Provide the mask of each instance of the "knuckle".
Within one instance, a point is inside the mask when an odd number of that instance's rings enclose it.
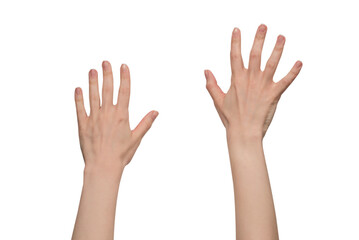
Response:
[[[147,117],[146,119],[146,123],[148,127],[151,127],[153,121],[152,121],[151,117]]]
[[[256,40],[259,40],[260,41],[264,39],[265,38],[265,34],[264,33],[260,33],[260,32],[255,35]]]
[[[295,70],[293,70],[290,72],[292,77],[296,77],[298,75],[299,71]]]
[[[232,60],[239,60],[241,56],[239,52],[231,50],[233,51],[230,52],[230,56]]]
[[[258,51],[254,50],[251,50],[250,54],[250,58],[255,59],[259,58],[260,55],[259,55]]]
[[[120,89],[120,93],[122,94],[129,95],[130,91],[130,88],[129,87],[121,86]]]
[[[104,72],[105,77],[106,76],[112,75],[112,68],[109,64],[109,66],[105,68],[103,74]]]
[[[288,83],[294,80],[298,74],[298,73],[294,71],[290,71],[287,78],[284,78],[287,80],[284,82],[288,82]]]
[[[284,44],[279,42],[276,43],[274,49],[275,47],[275,51],[282,51],[284,48]]]
[[[95,94],[90,94],[89,97],[90,100],[94,101],[98,101],[99,100],[99,96]]]
[[[213,89],[214,85],[211,83],[207,83],[206,86],[207,90],[209,90],[209,91]]]
[[[142,131],[144,135],[150,128],[151,128],[152,124],[151,120],[148,118],[147,117],[144,121],[143,125],[143,129]]]
[[[105,93],[112,93],[113,90],[112,89],[110,86],[107,86],[103,88],[103,89]]]
[[[127,115],[121,114],[118,116],[118,122],[121,123],[126,123],[128,120],[129,119],[125,116]]]
[[[241,85],[240,87],[240,81],[234,80],[232,83],[233,88],[237,90],[240,89]]]
[[[271,70],[275,69],[276,65],[273,61],[268,61],[266,65],[266,68]]]
[[[148,116],[146,119],[147,128],[149,129],[152,125],[154,121],[153,117],[152,116]]]
[[[98,82],[97,78],[93,77],[90,77],[89,80],[89,84],[92,85],[97,85],[98,83]]]
[[[290,84],[290,78],[283,78],[280,82],[279,80],[279,84],[281,87],[285,87]]]

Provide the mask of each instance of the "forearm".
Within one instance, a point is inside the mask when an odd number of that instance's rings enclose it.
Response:
[[[273,240],[278,239],[278,233],[274,205],[270,185],[263,149],[262,141],[261,137],[244,136],[239,134],[234,134],[227,131],[227,140],[233,180],[235,200],[236,220],[236,230],[237,240],[256,239],[263,240],[268,239]]]
[[[120,181],[122,175],[123,169],[115,174],[107,171],[102,171],[99,169],[85,169],[84,174],[84,180],[80,204],[76,221],[72,238],[74,240],[80,240],[84,239],[88,240],[95,239],[112,240],[114,237],[114,227],[116,207],[117,197]]]

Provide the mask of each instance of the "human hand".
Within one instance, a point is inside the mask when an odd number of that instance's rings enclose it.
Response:
[[[302,65],[302,61],[297,61],[286,76],[276,83],[272,80],[282,53],[285,41],[285,36],[279,35],[274,49],[269,59],[266,64],[264,71],[260,70],[261,62],[261,54],[267,30],[266,25],[261,24],[258,28],[250,54],[248,69],[245,68],[243,62],[241,54],[241,34],[239,29],[235,28],[232,34],[231,49],[230,53],[232,74],[231,79],[231,85],[226,95],[219,87],[215,78],[211,71],[205,69],[205,74],[207,82],[206,87],[212,98],[217,111],[228,133],[239,134],[245,136],[255,136],[263,138],[271,122],[279,100],[282,94],[293,81],[300,72]]]
[[[102,65],[103,73],[102,106],[100,106],[100,102],[98,82],[98,74],[95,69],[91,69],[89,73],[89,87],[90,113],[88,117],[84,105],[83,96],[81,88],[76,88],[75,93],[75,99],[77,114],[80,144],[81,149],[85,162],[85,171],[99,170],[105,173],[117,173],[122,170],[131,160],[143,137],[150,128],[158,113],[157,111],[151,111],[144,117],[134,130],[130,130],[128,108],[130,97],[130,75],[128,67],[124,64],[121,65],[120,86],[118,96],[117,104],[113,106],[113,80],[112,67],[108,61],[103,61]]]

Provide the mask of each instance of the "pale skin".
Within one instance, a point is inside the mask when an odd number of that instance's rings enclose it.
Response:
[[[273,77],[281,57],[285,41],[285,36],[279,35],[271,55],[267,62],[263,71],[261,69],[261,54],[267,30],[266,25],[261,24],[257,30],[250,54],[248,68],[244,67],[241,51],[241,31],[237,28],[233,29],[230,55],[232,72],[230,88],[226,94],[222,91],[211,71],[205,69],[206,87],[213,100],[215,107],[226,130],[227,143],[233,179],[235,203],[236,227],[236,240],[279,240],[275,211],[262,143],[265,135],[274,115],[280,97],[298,75],[302,67],[302,61],[297,61],[287,75],[277,82],[273,82]]]
[[[285,41],[284,36],[279,35],[274,49],[263,71],[260,70],[261,60],[261,54],[266,33],[267,27],[262,24],[258,28],[251,52],[248,67],[244,67],[241,52],[241,37],[239,28],[235,28],[232,34],[231,49],[231,66],[232,72],[231,85],[227,93],[223,92],[217,84],[215,77],[209,70],[205,70],[206,86],[213,100],[215,107],[226,130],[227,142],[233,180],[235,201],[236,221],[236,240],[274,240],[279,238],[278,233],[274,206],[263,149],[262,141],[271,122],[280,97],[300,72],[303,63],[298,60],[288,74],[277,83],[272,80],[282,53]],[[130,129],[128,111],[130,92],[130,75],[128,67],[124,63],[121,67],[120,87],[117,102],[113,105],[113,78],[111,64],[105,60],[102,65],[103,73],[102,104],[100,102],[97,71],[93,69],[89,72],[89,85],[90,115],[85,112],[83,96],[81,88],[75,88],[75,98],[78,122],[80,145],[85,162],[84,175],[84,181],[80,203],[72,238],[74,240],[86,239],[90,240],[95,239],[108,240],[114,238],[114,228],[117,196],[121,177],[125,167],[131,160],[142,139],[158,115],[158,111],[150,111],[134,129]]]
[[[114,106],[113,101],[113,77],[111,64],[107,60],[102,63],[103,76],[102,99],[102,105],[100,101],[98,82],[98,74],[95,69],[91,69],[89,73],[89,88],[90,114],[87,115],[84,105],[84,100],[81,88],[76,88],[75,93],[75,99],[79,133],[80,145],[85,162],[84,175],[84,180],[78,213],[75,224],[72,238],[73,240],[92,239],[110,240],[114,238],[114,228],[117,197],[121,177],[125,167],[131,160],[135,153],[142,139],[158,115],[158,111],[151,111],[140,122],[135,129],[131,130],[129,123],[129,114],[128,110],[130,97],[130,74],[127,65],[123,64],[120,69],[120,85],[117,102]]]

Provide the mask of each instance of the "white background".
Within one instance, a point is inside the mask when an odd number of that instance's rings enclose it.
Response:
[[[74,97],[74,87],[82,86],[88,109],[88,71],[94,67],[102,77],[101,62],[106,59],[112,64],[115,78],[115,100],[117,96],[121,63],[128,64],[131,74],[130,124],[133,129],[147,112],[157,109],[160,113],[122,177],[117,208],[115,239],[150,239],[235,239],[234,204],[231,174],[224,129],[205,87],[204,69],[212,69],[223,91],[227,92],[230,81],[230,66],[229,57],[231,33],[234,27],[241,28],[243,56],[246,67],[256,28],[262,23],[269,26],[263,52],[262,69],[272,50],[277,36],[282,33],[286,38],[286,44],[275,78],[276,82],[283,77],[297,60],[303,61],[302,72],[281,98],[276,114],[264,140],[265,153],[271,181],[281,239],[301,240],[306,239],[359,239],[359,200],[358,105],[359,101],[358,52],[358,19],[355,1],[252,1],[189,1],[138,1],[0,1],[0,102],[1,106],[0,127],[0,239],[70,239],[77,211],[82,185],[82,173],[84,165],[78,141]]]

